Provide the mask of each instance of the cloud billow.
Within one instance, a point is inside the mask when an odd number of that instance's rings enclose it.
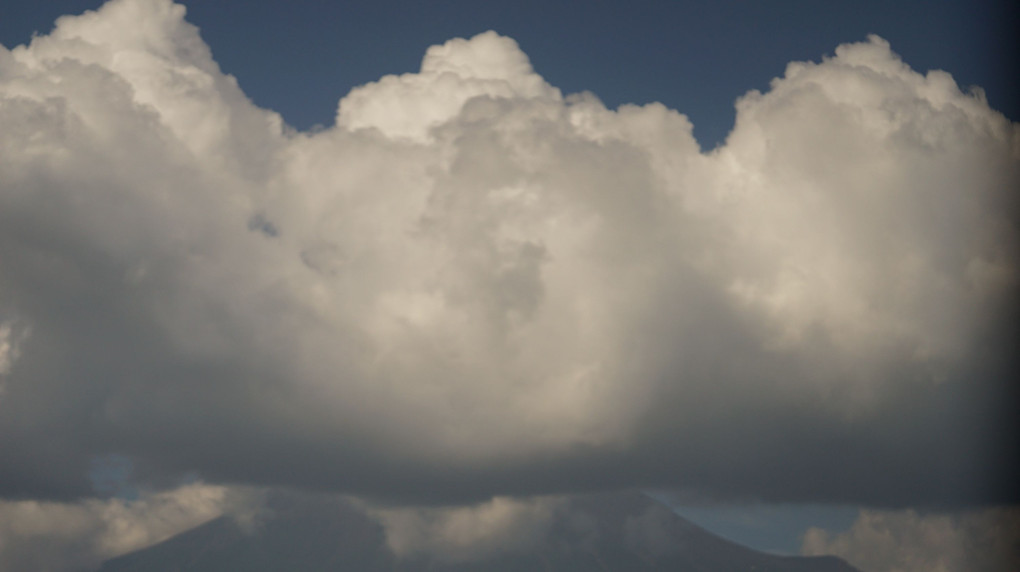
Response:
[[[916,73],[879,38],[841,46],[821,63],[792,63],[766,93],[751,92],[738,101],[736,126],[722,147],[702,153],[686,117],[659,104],[606,109],[593,94],[564,95],[537,75],[514,41],[491,32],[429,48],[420,71],[363,85],[339,101],[336,126],[312,133],[294,132],[276,113],[254,107],[231,76],[222,73],[181,6],[162,0],[113,0],[98,11],[60,19],[52,33],[0,54],[0,457],[0,496],[62,498],[87,495],[89,460],[114,452],[134,459],[137,478],[162,487],[193,471],[212,482],[294,486],[441,503],[489,498],[497,494],[548,494],[609,488],[672,487],[717,497],[906,506],[1008,501],[1016,468],[1000,462],[1011,438],[1002,402],[1015,367],[1011,357],[1018,273],[1016,202],[1020,131],[976,92],[962,92],[946,72]]]

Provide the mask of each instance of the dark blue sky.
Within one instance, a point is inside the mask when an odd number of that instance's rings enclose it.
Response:
[[[539,73],[566,93],[591,90],[610,106],[659,101],[690,116],[702,147],[711,147],[723,139],[733,124],[733,101],[751,88],[763,89],[793,60],[817,60],[840,43],[863,40],[868,33],[879,33],[915,70],[946,69],[962,84],[984,86],[991,104],[1015,120],[1020,116],[1015,37],[1018,10],[1015,2],[996,0],[864,1],[847,2],[787,1],[644,2],[527,0],[496,2],[469,0],[342,2],[319,0],[187,0],[188,19],[199,26],[223,70],[236,76],[245,92],[259,105],[279,111],[291,125],[301,129],[332,122],[338,99],[353,87],[389,74],[416,71],[427,46],[455,37],[468,37],[491,28],[518,41]],[[28,41],[31,31],[48,32],[56,16],[101,6],[101,0],[5,0],[0,15],[0,42],[9,47]]]

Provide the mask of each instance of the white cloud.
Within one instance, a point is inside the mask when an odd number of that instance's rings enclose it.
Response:
[[[0,322],[0,376],[4,376],[10,373],[11,368],[18,357],[20,353],[19,347],[20,341],[24,334],[16,331],[14,322]]]
[[[388,546],[397,557],[403,559],[421,557],[443,562],[473,561],[505,553],[520,553],[535,549],[545,540],[555,512],[563,500],[552,497],[521,499],[496,497],[488,501],[471,506],[426,508],[416,507],[382,508],[366,508],[367,513],[383,526]]]
[[[376,128],[388,137],[404,137],[423,142],[429,141],[429,130],[457,117],[468,100],[481,96],[515,99],[541,99],[560,100],[561,94],[533,71],[527,56],[520,51],[515,41],[490,31],[468,40],[458,38],[428,49],[422,63],[420,72],[386,76],[378,81],[354,89],[340,101],[336,124],[349,129]]]
[[[991,572],[1013,570],[1020,561],[1020,513],[1015,509],[990,509],[965,513],[921,515],[912,510],[890,511],[862,510],[858,519],[848,531],[833,534],[818,528],[809,529],[803,539],[802,553],[806,555],[835,554],[866,572],[961,572],[979,570]]]
[[[481,498],[503,493],[551,493],[578,486],[675,486],[776,501],[933,502],[979,495],[996,453],[988,442],[998,429],[986,406],[1014,367],[1006,337],[1017,280],[1015,200],[1020,141],[1016,126],[941,72],[915,73],[879,39],[841,46],[827,61],[792,64],[768,91],[741,98],[734,132],[719,150],[701,154],[686,117],[659,104],[608,110],[592,95],[563,96],[538,76],[512,40],[490,33],[428,49],[420,73],[391,76],[354,90],[340,101],[336,128],[293,134],[275,113],[254,107],[231,77],[223,75],[181,7],[164,0],[114,0],[95,13],[61,19],[53,33],[0,54],[0,316],[15,315],[30,329],[0,405],[0,454],[9,459],[4,495],[86,495],[88,459],[114,451],[126,453],[152,480],[193,470],[214,481],[303,485],[354,493]],[[869,483],[849,477],[866,466]]]
[[[199,483],[188,485],[169,491],[147,494],[135,500],[114,499],[104,500],[93,499],[68,503],[28,501],[0,501],[0,568],[9,572],[56,572],[88,569],[109,558],[146,547],[227,513],[245,514],[244,507],[250,504],[251,494]]]

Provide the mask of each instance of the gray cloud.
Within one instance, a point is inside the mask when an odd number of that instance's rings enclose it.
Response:
[[[1020,130],[975,93],[962,93],[947,73],[911,71],[880,38],[841,46],[821,63],[793,63],[765,94],[753,92],[738,101],[736,127],[723,147],[701,154],[686,117],[657,104],[608,110],[591,94],[563,95],[534,72],[514,41],[491,32],[428,49],[420,73],[390,76],[356,89],[340,101],[336,128],[296,134],[275,113],[256,108],[217,64],[180,6],[161,0],[114,0],[95,13],[60,20],[52,33],[0,54],[0,333],[0,457],[0,495],[63,498],[89,494],[88,467],[94,457],[117,452],[134,460],[139,481],[166,487],[191,470],[211,482],[291,485],[373,496],[441,502],[619,487],[674,487],[724,498],[907,505],[1010,500],[1017,467],[1001,462],[1013,434],[1003,405],[1011,378],[1017,266],[1016,182],[1020,160]]]
[[[478,560],[483,557],[508,553],[526,553],[534,551],[541,543],[546,541],[556,513],[566,501],[555,497],[546,497],[518,499],[494,496],[491,500],[475,505],[456,507],[365,507],[366,513],[382,525],[388,547],[397,558],[406,559],[425,557],[441,562],[456,562]]]
[[[848,531],[834,534],[813,527],[804,536],[802,552],[807,555],[836,554],[863,570],[874,572],[919,572],[923,571],[960,572],[971,570],[1002,571],[1014,570],[1020,559],[1020,513],[1015,509],[1002,508],[959,513],[919,515],[914,511],[862,511],[858,519]]]
[[[134,500],[112,499],[104,500],[92,499],[71,503],[27,501],[0,501],[0,568],[10,572],[47,572],[94,569],[104,560],[155,544],[183,531],[225,514],[232,515],[240,524],[250,520],[259,503],[259,494],[249,491],[231,490],[224,487],[194,483],[173,490],[146,494]]]

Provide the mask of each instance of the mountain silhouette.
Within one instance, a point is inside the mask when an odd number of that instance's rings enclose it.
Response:
[[[723,539],[682,518],[657,501],[639,493],[609,493],[570,497],[559,507],[541,538],[527,551],[495,552],[468,560],[450,561],[423,554],[400,558],[388,548],[384,528],[356,504],[341,498],[275,492],[266,501],[270,516],[253,527],[242,527],[232,518],[221,517],[155,545],[106,561],[99,572],[349,571],[366,572],[568,572],[579,571],[622,572],[663,571],[718,572],[859,572],[837,557],[798,557],[766,554]]]

